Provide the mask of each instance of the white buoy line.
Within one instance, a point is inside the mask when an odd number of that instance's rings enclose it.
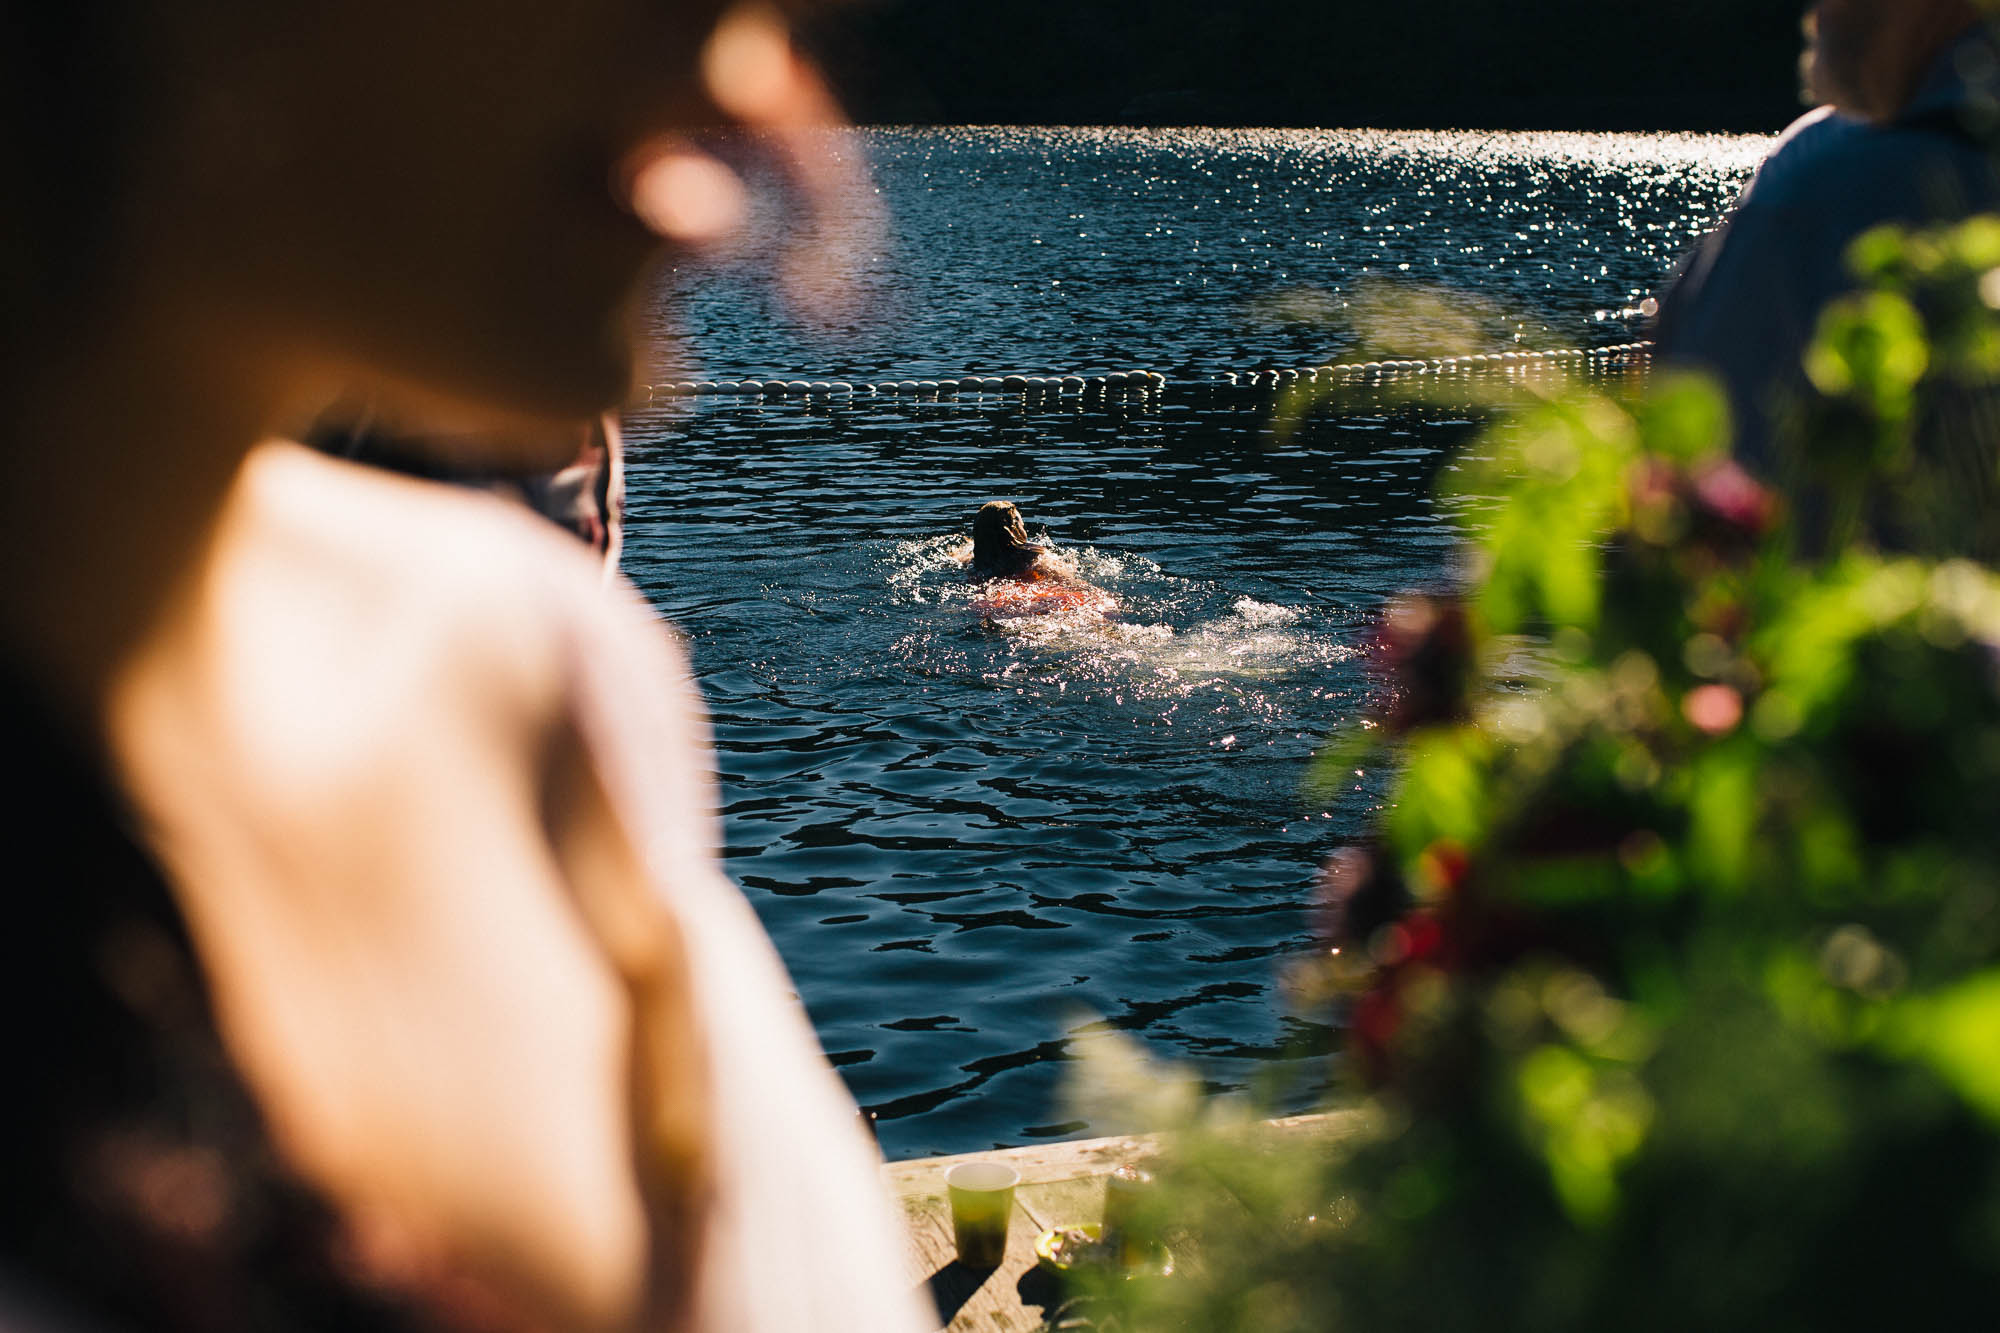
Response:
[[[865,381],[788,379],[683,381],[645,387],[647,401],[686,397],[781,398],[941,397],[974,394],[1127,397],[1160,395],[1170,386],[1167,376],[1155,371],[1137,370],[1100,375],[1056,374],[969,375],[956,378]],[[1604,347],[1505,352],[1425,359],[1397,359],[1294,368],[1262,368],[1225,372],[1202,379],[1175,382],[1175,388],[1223,393],[1246,390],[1274,391],[1301,384],[1375,383],[1408,377],[1490,374],[1554,369],[1589,372],[1648,363],[1653,343],[1633,342]]]

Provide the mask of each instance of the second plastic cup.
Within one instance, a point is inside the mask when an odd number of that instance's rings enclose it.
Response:
[[[998,1268],[1004,1258],[1018,1172],[1011,1167],[994,1161],[972,1161],[950,1167],[945,1176],[959,1262],[970,1268]]]
[[[1107,1178],[1102,1233],[1103,1243],[1116,1255],[1118,1263],[1127,1270],[1141,1267],[1153,1259],[1158,1240],[1150,1230],[1150,1204],[1155,1188],[1154,1179],[1150,1172],[1136,1165],[1128,1164],[1120,1167]]]

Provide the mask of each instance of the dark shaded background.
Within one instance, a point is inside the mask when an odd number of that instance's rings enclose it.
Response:
[[[1776,130],[1799,113],[1796,67],[1803,0],[862,0],[816,19],[805,36],[859,122],[880,124],[1100,124],[1429,128]]]

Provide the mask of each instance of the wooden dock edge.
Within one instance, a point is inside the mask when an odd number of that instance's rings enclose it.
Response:
[[[1058,1299],[1053,1286],[1035,1266],[1033,1240],[1046,1228],[1096,1220],[1103,1211],[1104,1178],[1120,1166],[1152,1156],[1161,1147],[1158,1134],[1108,1137],[889,1163],[882,1168],[885,1184],[901,1203],[907,1227],[906,1269],[911,1282],[926,1288],[948,1333],[1022,1333],[1042,1327],[1045,1309]],[[997,1270],[969,1270],[957,1262],[944,1186],[944,1173],[955,1163],[973,1160],[999,1161],[1016,1168],[1021,1178],[1004,1261]],[[1262,1121],[1258,1139],[1275,1144],[1302,1138],[1336,1139],[1358,1131],[1365,1124],[1362,1111],[1343,1110]]]
[[[899,1197],[922,1192],[944,1193],[943,1173],[960,1161],[983,1160],[1003,1162],[1018,1170],[1023,1186],[1097,1175],[1106,1175],[1125,1163],[1151,1155],[1158,1150],[1159,1135],[1146,1134],[1108,1137],[893,1162],[883,1166],[883,1177],[890,1191]],[[1339,1138],[1359,1127],[1361,1111],[1343,1110],[1278,1118],[1261,1122],[1261,1129],[1281,1138],[1297,1136]]]

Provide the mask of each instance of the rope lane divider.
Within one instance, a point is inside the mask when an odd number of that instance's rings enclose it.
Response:
[[[1136,370],[1097,375],[1059,374],[968,375],[953,379],[913,379],[866,381],[788,379],[684,381],[645,386],[645,402],[679,398],[795,398],[816,399],[886,397],[930,399],[969,394],[1088,397],[1158,396],[1170,389],[1224,395],[1248,391],[1273,392],[1301,384],[1375,384],[1415,377],[1549,372],[1591,373],[1647,367],[1654,344],[1642,341],[1602,347],[1507,352],[1424,359],[1398,359],[1293,368],[1263,368],[1226,372],[1203,379],[1172,381],[1158,371]]]

